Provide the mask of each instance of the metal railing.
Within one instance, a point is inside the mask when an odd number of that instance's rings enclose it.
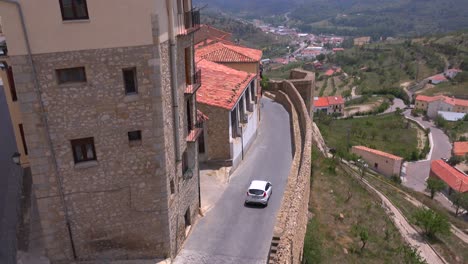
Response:
[[[195,94],[198,89],[200,88],[201,84],[201,69],[198,69],[192,76],[191,80],[192,79],[190,84],[188,84],[184,93],[187,95],[191,95]]]
[[[198,10],[192,10],[178,15],[179,17],[179,22],[181,26],[180,28],[179,35],[186,35],[191,33],[199,29],[200,27],[200,11]]]

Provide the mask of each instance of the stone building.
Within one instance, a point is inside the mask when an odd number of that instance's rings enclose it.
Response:
[[[381,151],[369,148],[362,146],[353,146],[351,152],[359,156],[368,164],[370,168],[388,177],[395,176],[393,175],[400,176],[401,169],[403,160],[403,158]]]
[[[141,0],[137,2],[122,0],[44,0],[40,1],[12,0],[0,0],[0,14],[8,52],[1,55],[3,74],[11,74],[11,78],[6,77],[5,89],[18,98],[9,105],[14,125],[22,124],[19,150],[27,148],[29,164],[32,171],[34,196],[37,202],[46,256],[54,263],[66,263],[81,260],[148,259],[174,257],[180,248],[197,216],[200,203],[197,140],[202,131],[196,125],[196,91],[200,85],[200,71],[195,70],[193,40],[193,34],[199,27],[199,12],[192,9],[191,0]]]
[[[327,114],[328,115],[333,115],[331,114],[339,115],[343,115],[344,107],[344,103],[345,105],[344,99],[340,96],[331,96],[327,97],[314,97],[313,104],[313,112],[322,112]]]
[[[431,163],[431,167],[429,177],[441,179],[446,185],[444,192],[449,195],[454,192],[467,193],[468,191],[468,175],[453,167],[444,161],[442,160],[432,160]]]
[[[415,108],[425,111],[427,115],[431,118],[437,117],[440,111],[460,113],[468,113],[468,100],[459,99],[451,97],[445,96],[430,96],[418,95],[415,100]]]
[[[198,149],[205,149],[204,156],[209,160],[222,161],[227,162],[235,169],[244,157],[257,135],[257,130],[259,121],[258,114],[258,103],[256,80],[257,75],[233,69],[226,66],[201,59],[197,64],[200,68],[202,72],[202,84],[197,93],[197,100],[199,109],[209,118],[204,136],[204,145]]]

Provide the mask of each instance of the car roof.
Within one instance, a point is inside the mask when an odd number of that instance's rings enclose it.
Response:
[[[252,181],[249,187],[249,189],[256,189],[265,190],[266,184],[269,182],[265,181],[253,180],[255,181]]]

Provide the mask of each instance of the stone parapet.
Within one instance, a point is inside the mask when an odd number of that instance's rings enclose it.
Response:
[[[305,99],[313,97],[313,79],[308,80],[282,81],[273,81],[269,83],[269,90],[274,91],[276,95],[275,100],[283,105],[290,114],[292,130],[292,140],[294,157],[283,198],[281,204],[274,230],[274,235],[275,241],[280,240],[273,245],[277,251],[270,254],[269,259],[269,263],[301,263],[303,250],[304,240],[308,220],[307,216],[310,191],[311,157],[312,145],[312,123],[310,117],[310,100],[306,107]],[[291,77],[311,76],[313,73],[301,71],[292,71]],[[301,83],[301,88],[297,88],[294,83]],[[311,91],[306,91],[308,86]],[[302,89],[302,93],[298,90]],[[302,85],[305,83],[309,85]]]

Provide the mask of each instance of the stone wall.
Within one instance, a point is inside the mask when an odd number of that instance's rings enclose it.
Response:
[[[175,157],[175,149],[169,54],[169,42],[154,45],[42,54],[33,55],[40,91],[35,88],[33,71],[26,56],[15,56],[11,58],[23,120],[33,179],[33,187],[37,201],[46,253],[53,263],[69,263],[75,257],[80,260],[140,259],[174,257],[186,238],[185,211],[189,211],[192,225],[196,218],[199,205],[197,143],[186,143],[187,128],[186,107],[189,99],[192,115],[191,121],[195,122],[195,97],[190,98],[184,97],[185,83],[185,66],[178,67],[178,83],[180,127],[178,132],[180,136],[179,146],[181,153],[187,151],[193,178],[182,177],[181,157]],[[97,160],[75,164],[70,140],[93,136]],[[86,82],[65,84],[58,84],[55,69],[85,66]],[[136,67],[138,88],[138,94],[125,95],[122,68]],[[184,48],[193,45],[192,36],[178,38],[177,55],[177,65],[184,65]],[[141,129],[142,142],[129,142],[127,132]]]
[[[221,108],[203,104],[199,103],[197,108],[210,118],[207,123],[207,137],[205,137],[205,148],[206,152],[205,154],[208,160],[227,160],[231,159],[230,153],[229,132],[230,123],[229,122],[229,116],[230,112],[226,109]]]
[[[284,195],[281,204],[274,230],[274,237],[279,238],[279,242],[276,248],[276,253],[269,256],[270,260],[275,263],[301,263],[303,250],[304,241],[308,220],[308,207],[310,191],[311,158],[312,144],[312,125],[308,109],[300,93],[291,81],[269,83],[276,88],[276,101],[282,104],[290,114],[293,130],[292,137],[294,156]],[[303,91],[305,95],[308,92]]]
[[[356,148],[356,146],[352,146],[351,152],[359,156],[366,161],[370,169],[372,169],[388,177],[395,176],[393,175],[400,176],[401,169],[403,161],[403,158],[398,159],[394,159],[384,156],[373,153],[362,149]]]

